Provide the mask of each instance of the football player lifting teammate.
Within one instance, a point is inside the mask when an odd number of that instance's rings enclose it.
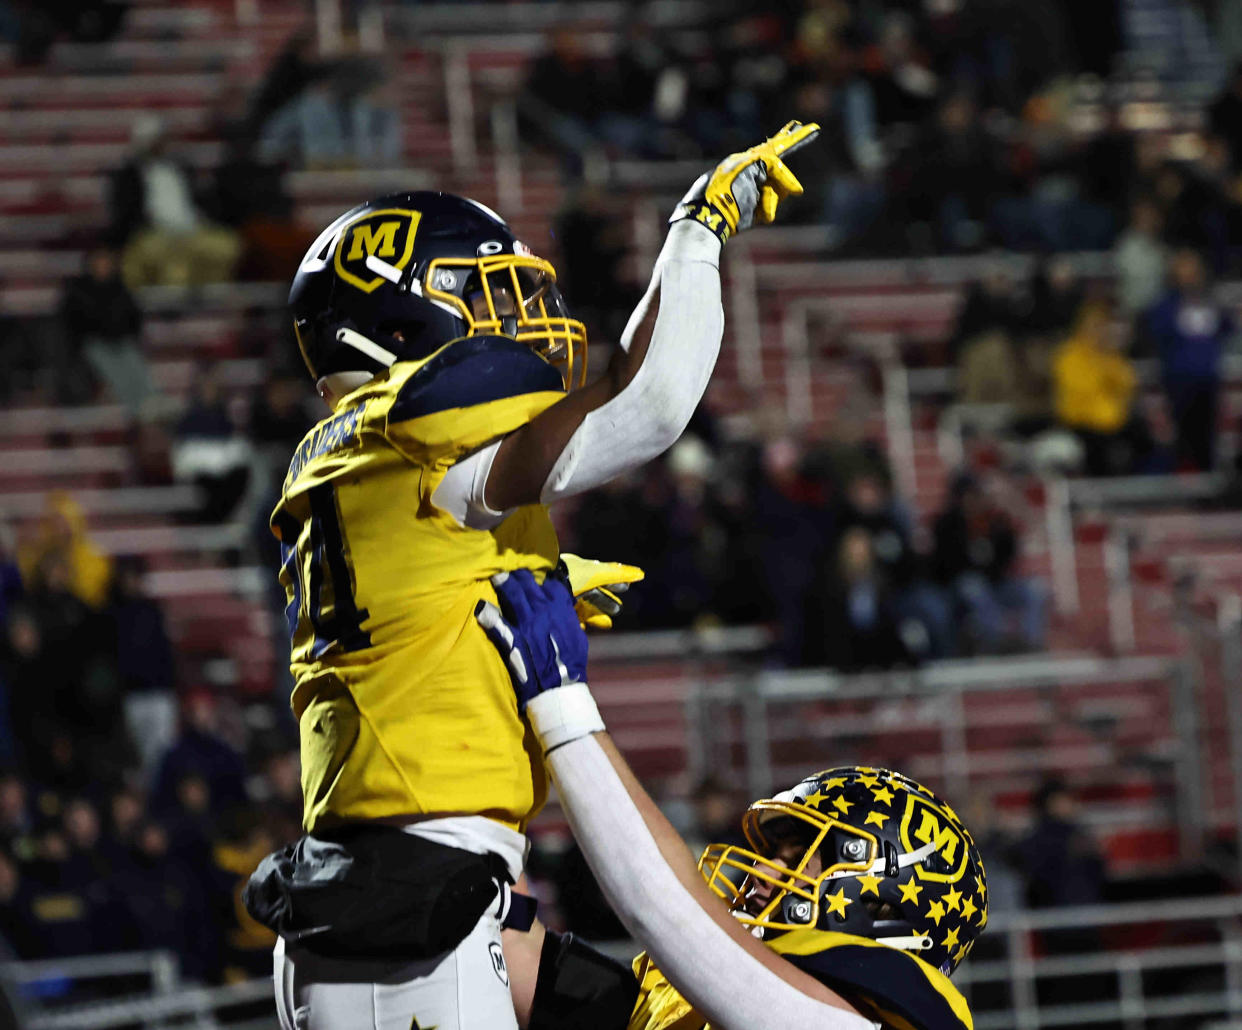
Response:
[[[502,611],[482,601],[477,616],[510,666],[517,696],[542,746],[563,807],[608,900],[627,927],[649,949],[628,968],[597,953],[569,934],[557,935],[536,924],[530,933],[504,935],[519,1024],[530,1030],[748,1030],[767,1027],[789,1030],[968,1030],[973,1024],[967,1003],[949,979],[987,923],[987,882],[978,849],[953,810],[926,787],[891,770],[850,766],[816,773],[784,793],[753,803],[742,821],[747,845],[710,845],[696,866],[610,742],[585,682],[587,646],[566,586],[553,575],[540,586],[526,570],[496,577]]]
[[[389,195],[346,212],[319,235],[297,270],[289,298],[301,353],[331,413],[306,436],[293,456],[271,524],[281,543],[294,683],[292,705],[300,730],[305,837],[262,863],[246,894],[251,914],[280,933],[275,962],[282,1023],[301,1028],[503,1027],[514,1023],[499,946],[501,924],[528,922],[508,887],[522,874],[526,825],[545,801],[546,781],[538,743],[518,709],[505,666],[474,619],[475,605],[496,600],[490,577],[521,569],[545,576],[562,558],[545,506],[595,487],[656,457],[678,438],[701,398],[716,361],[723,329],[719,260],[722,246],[734,233],[773,219],[780,199],[802,189],[781,158],[813,138],[819,127],[790,123],[769,141],[729,158],[697,181],[675,211],[650,284],[603,376],[586,380],[586,335],[557,290],[555,268],[519,242],[501,218],[475,201],[432,191]],[[608,620],[593,600],[616,604],[608,585],[632,582],[639,570],[567,558],[584,621]]]

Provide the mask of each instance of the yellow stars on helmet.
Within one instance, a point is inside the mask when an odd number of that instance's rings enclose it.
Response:
[[[885,823],[890,817],[882,812],[874,811],[867,814],[863,825],[876,825],[882,829]]]
[[[876,788],[880,782],[878,777],[868,774],[866,774],[857,776],[857,780],[867,788]]]
[[[890,807],[893,800],[893,792],[886,786],[881,788],[872,788],[872,793],[874,798],[877,803],[883,803]]]
[[[977,909],[971,897],[966,896],[962,904],[962,915],[965,920],[969,920],[975,913]]]
[[[830,790],[836,788],[844,787],[847,782],[847,778],[843,777],[835,777],[823,783],[821,789],[826,790]]]
[[[802,800],[808,805],[812,807],[817,807],[819,803],[828,799],[827,793],[819,790],[805,796]]]
[[[954,926],[946,935],[943,941],[943,946],[950,951],[959,945],[959,929]]]
[[[922,886],[912,879],[906,883],[899,886],[901,893],[903,902],[912,902],[917,904],[919,899],[919,894],[924,890]]]
[[[955,963],[959,963],[969,954],[969,943],[961,946],[954,955],[953,959]]]
[[[858,882],[862,885],[860,891],[860,896],[869,892],[879,898],[878,888],[884,877],[875,875],[862,874],[857,877]]]
[[[928,918],[933,919],[938,927],[941,920],[946,915],[941,901],[938,900],[930,904],[926,914]]]
[[[843,885],[836,894],[825,894],[823,900],[826,904],[829,912],[839,915],[844,919],[846,916],[846,907],[853,902],[845,896],[845,889]]]
[[[980,876],[976,875],[974,878],[979,894],[981,901],[986,900],[986,884]]]
[[[836,808],[841,814],[846,814],[854,803],[847,800],[841,794],[831,800],[832,807]]]
[[[955,888],[951,888],[944,896],[944,903],[947,909],[953,911],[958,911],[960,902],[963,894]]]

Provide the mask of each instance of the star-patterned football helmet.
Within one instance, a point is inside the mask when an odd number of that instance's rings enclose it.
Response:
[[[986,876],[978,848],[952,808],[922,784],[890,770],[862,767],[842,767],[819,772],[773,798],[754,802],[742,821],[749,847],[713,844],[704,851],[698,866],[713,891],[729,903],[736,917],[769,942],[786,932],[811,928],[864,937],[913,953],[943,973],[950,974],[968,953],[987,922]]]

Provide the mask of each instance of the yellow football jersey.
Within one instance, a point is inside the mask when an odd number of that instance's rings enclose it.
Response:
[[[342,399],[335,412],[309,432],[293,456],[270,526],[281,542],[291,644],[292,706],[300,727],[305,826],[308,831],[347,821],[427,813],[482,814],[519,830],[539,810],[547,792],[539,750],[519,715],[506,666],[473,618],[477,600],[496,601],[489,577],[521,567],[547,571],[559,557],[556,536],[544,507],[520,508],[492,532],[466,528],[432,502],[434,491],[453,462],[521,425],[565,395],[560,373],[526,346],[506,337],[469,337],[450,343],[422,362],[401,362]]]
[[[860,1012],[888,1030],[974,1030],[968,1003],[946,976],[911,954],[859,936],[809,929],[786,932],[764,943],[853,1004]],[[629,1030],[711,1030],[704,1018],[682,997],[644,951],[632,961],[639,992],[629,1023]]]

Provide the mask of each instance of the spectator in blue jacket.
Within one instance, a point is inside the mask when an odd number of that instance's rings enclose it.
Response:
[[[1189,247],[1176,251],[1170,266],[1172,289],[1149,311],[1148,329],[1160,362],[1163,382],[1177,434],[1178,459],[1198,470],[1209,470],[1214,467],[1222,353],[1236,329],[1232,316],[1213,299],[1207,267],[1202,255]]]

